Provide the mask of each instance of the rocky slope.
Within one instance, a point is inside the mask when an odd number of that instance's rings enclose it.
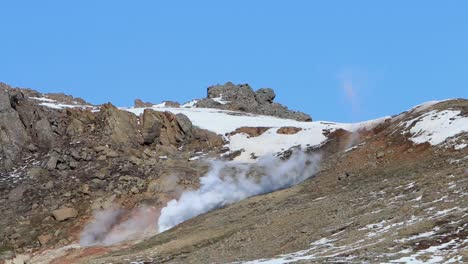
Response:
[[[312,122],[310,117],[273,103],[274,93],[271,89],[252,90],[248,85],[227,84],[208,88],[207,98],[183,104],[168,102],[156,105],[138,100],[133,108],[118,108],[110,104],[94,106],[83,100],[60,94],[41,94],[32,90],[15,88],[2,84],[0,91],[1,144],[0,207],[4,217],[0,219],[0,258],[7,263],[176,263],[219,263],[242,262],[258,263],[319,262],[331,261],[349,263],[375,262],[446,261],[467,262],[468,184],[468,101],[464,99],[427,103],[395,116],[358,124],[343,124],[328,122]],[[223,186],[215,196],[228,201],[197,210],[193,199],[185,211],[198,212],[181,219],[189,219],[158,235],[158,219],[172,199],[179,199],[180,205],[188,190],[205,190],[214,165],[207,161],[212,158],[225,161],[223,170],[216,173],[217,186]],[[282,189],[274,192],[260,190],[242,193],[237,197],[225,196],[231,191],[239,192],[238,185],[222,185],[236,175],[245,175],[250,186],[263,186],[259,182],[301,176],[296,180],[285,182],[267,190]],[[110,225],[98,225],[98,231],[81,232],[106,214],[115,214]],[[272,155],[280,157],[266,162],[261,158]],[[307,153],[301,159],[294,153]],[[307,179],[292,188],[284,188]],[[278,177],[269,179],[266,174]]]

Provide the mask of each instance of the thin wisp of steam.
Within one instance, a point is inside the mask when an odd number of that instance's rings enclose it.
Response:
[[[154,223],[158,218],[159,214],[159,210],[151,206],[143,205],[128,212],[120,208],[113,208],[95,212],[93,221],[85,227],[80,236],[80,245],[84,246],[103,245],[110,245],[127,240],[140,238],[157,233]]]

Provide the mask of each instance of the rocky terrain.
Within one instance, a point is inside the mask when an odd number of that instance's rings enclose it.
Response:
[[[457,99],[423,104],[398,115],[356,124],[313,121],[311,117],[273,102],[276,93],[265,87],[254,92],[250,86],[227,84],[208,87],[207,98],[184,103],[166,102],[155,104],[136,100],[133,108],[119,108],[109,103],[97,106],[80,99],[61,94],[42,94],[33,90],[0,85],[0,155],[1,160],[0,177],[0,263],[104,263],[320,263],[327,262],[350,263],[458,263],[468,262],[468,99]],[[185,211],[197,211],[161,230],[161,219],[172,203],[177,210],[186,195],[202,195],[214,170],[216,185],[223,187],[215,195],[229,202],[215,203],[210,207],[196,208],[198,200],[192,199]],[[241,185],[225,185],[233,175],[244,175],[249,186],[263,187],[262,182],[298,177],[270,188],[246,192],[228,188]],[[216,171],[212,160],[222,160],[222,170]],[[235,197],[226,196],[229,192],[242,193]],[[264,161],[264,156],[276,156],[272,160]],[[278,178],[264,177],[271,174]]]

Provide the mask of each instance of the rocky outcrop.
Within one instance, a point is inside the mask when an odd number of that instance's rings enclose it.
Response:
[[[102,128],[104,135],[108,136],[111,142],[117,145],[138,145],[142,143],[143,139],[138,131],[138,122],[137,118],[134,114],[124,111],[120,110],[116,107],[110,103],[102,105],[99,115],[103,122]]]
[[[149,102],[145,102],[140,99],[135,99],[134,102],[134,106],[135,108],[139,108],[150,107],[154,105],[154,104]]]
[[[149,109],[145,109],[142,115],[142,126],[143,144],[149,144],[158,143],[162,145],[176,145],[186,140],[192,139],[192,129],[193,127],[191,121],[185,115],[181,114],[175,115],[169,112],[160,112]]]
[[[296,120],[301,121],[312,121],[312,118],[308,115],[304,113],[290,110],[286,107],[278,103],[273,102],[276,96],[275,92],[269,88],[263,88],[255,91],[247,84],[236,85],[230,82],[223,85],[216,85],[207,88],[207,98],[201,99],[196,103],[196,107],[224,109],[225,110],[242,111],[257,114],[267,115]]]
[[[29,143],[30,139],[22,122],[19,115],[13,107],[17,105],[18,101],[16,96],[11,96],[6,87],[2,86],[0,90],[0,156],[3,167],[8,169],[12,167],[14,162],[19,156],[25,146]]]

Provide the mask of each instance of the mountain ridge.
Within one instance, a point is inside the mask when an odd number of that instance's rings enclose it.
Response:
[[[240,109],[245,102],[236,103],[238,89],[247,87],[231,84],[212,87],[207,100],[181,105],[166,103],[156,105],[140,102],[132,108],[118,108],[110,104],[94,106],[83,100],[60,94],[46,95],[30,90],[17,89],[2,84],[0,98],[2,125],[2,172],[0,176],[1,209],[7,217],[1,220],[3,242],[0,249],[0,258],[6,261],[23,256],[34,263],[127,263],[134,261],[183,263],[253,261],[258,263],[297,261],[390,261],[404,258],[458,260],[466,257],[466,234],[465,215],[468,130],[468,100],[455,99],[423,104],[397,115],[359,124],[347,124],[319,121],[311,122],[296,112],[284,112],[287,116],[296,114],[301,121],[258,114],[274,101],[274,92],[262,88],[258,94],[247,92],[262,108]],[[278,158],[273,165],[293,159],[295,151],[322,155],[319,169],[297,186],[244,199],[215,210],[210,209],[154,237],[140,236],[147,226],[140,230],[132,230],[135,239],[108,247],[95,246],[89,248],[76,246],[83,228],[91,222],[94,210],[111,210],[117,203],[123,211],[121,218],[129,220],[139,207],[148,211],[149,222],[156,222],[158,212],[174,199],[180,199],[182,194],[203,187],[201,180],[210,170],[210,158],[256,167],[266,155]],[[331,237],[327,229],[348,233],[351,237]],[[362,217],[366,203],[379,212]],[[328,224],[316,216],[317,210],[326,212]],[[358,219],[351,224],[342,222],[341,217]],[[264,177],[261,168],[253,170],[255,177]],[[388,239],[382,238],[390,230],[399,231]],[[363,246],[372,248],[374,254],[361,250]],[[223,97],[227,88],[237,90]],[[392,251],[384,250],[387,245],[394,247]],[[398,212],[401,206],[406,209],[404,213]],[[204,108],[208,104],[216,108]],[[436,253],[427,251],[433,247]],[[352,247],[357,242],[361,247]],[[328,255],[319,252],[333,252]]]

